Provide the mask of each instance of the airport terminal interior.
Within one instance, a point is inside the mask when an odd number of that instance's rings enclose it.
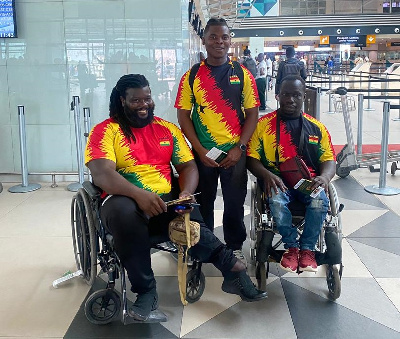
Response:
[[[400,87],[400,1],[348,0],[172,0],[165,1],[109,0],[0,0],[0,261],[3,271],[0,287],[3,296],[0,306],[0,338],[191,338],[288,338],[361,338],[400,338]],[[278,263],[271,262],[265,288],[269,298],[258,302],[249,303],[221,290],[222,276],[211,264],[202,264],[206,287],[199,300],[184,307],[180,301],[176,258],[168,252],[153,249],[151,255],[159,296],[159,309],[167,315],[168,322],[123,324],[121,312],[108,324],[92,324],[85,314],[85,302],[91,294],[106,287],[108,276],[100,271],[90,287],[80,275],[54,286],[55,280],[78,270],[71,233],[71,203],[82,180],[88,180],[88,171],[79,164],[89,128],[108,117],[110,92],[123,74],[140,73],[149,79],[156,115],[177,124],[177,116],[174,104],[180,77],[199,60],[199,52],[207,54],[201,40],[206,22],[211,16],[227,19],[231,34],[230,59],[241,61],[246,48],[254,59],[261,52],[277,65],[285,59],[285,49],[291,45],[307,69],[305,111],[320,120],[330,132],[337,159],[336,175],[333,180],[339,201],[344,207],[339,214],[342,255],[342,266],[335,282],[341,289],[336,299],[331,297],[326,265],[319,266],[317,273],[305,272],[298,275],[281,270]],[[244,221],[249,235],[242,248],[249,264],[247,271],[255,285],[260,280],[251,253],[250,226],[254,219],[251,197],[254,177],[249,173]],[[224,205],[220,187],[215,204],[215,234],[223,241],[222,220]],[[277,109],[273,73],[270,90],[266,90],[266,110],[258,112],[260,117]],[[127,283],[128,305],[136,300]],[[121,286],[118,278],[116,285],[117,294],[121,297]],[[348,94],[336,90],[345,86]]]

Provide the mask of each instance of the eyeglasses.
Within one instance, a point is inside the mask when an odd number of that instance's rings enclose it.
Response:
[[[282,92],[284,93],[280,93],[279,95],[284,98],[292,98],[299,99],[299,100],[303,98],[304,95],[301,93],[292,93]]]

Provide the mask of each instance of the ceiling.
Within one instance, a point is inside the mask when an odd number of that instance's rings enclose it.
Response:
[[[229,26],[232,27],[236,26],[245,16],[246,14],[251,8],[256,0],[247,1],[243,0],[194,0],[196,8],[200,8],[201,10],[199,14],[202,22],[207,22],[209,18],[214,17],[223,17],[227,21]],[[242,5],[245,1],[246,6]],[[244,12],[239,12],[242,10]]]

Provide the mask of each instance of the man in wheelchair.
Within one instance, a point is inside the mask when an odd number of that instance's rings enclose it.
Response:
[[[146,321],[152,311],[158,308],[158,296],[156,290],[156,282],[151,265],[150,249],[151,249],[150,237],[157,235],[167,240],[168,236],[168,223],[180,213],[190,213],[190,210],[167,208],[165,201],[178,198],[171,193],[171,162],[179,174],[180,198],[191,197],[197,186],[198,180],[198,171],[190,149],[178,127],[171,123],[154,116],[155,107],[147,79],[141,74],[129,74],[121,77],[112,91],[110,98],[110,117],[93,128],[89,136],[85,154],[85,162],[89,168],[95,184],[103,190],[103,200],[101,210],[101,217],[105,226],[114,237],[114,248],[127,272],[134,293],[137,293],[137,299],[127,313],[136,320]],[[191,248],[191,255],[200,261],[214,264],[222,273],[224,277],[222,288],[225,292],[239,295],[243,300],[254,301],[266,298],[267,294],[256,289],[246,272],[244,264],[235,258],[233,253],[201,223],[200,241]]]
[[[258,179],[268,199],[268,204],[286,250],[280,262],[282,268],[290,272],[306,271],[317,272],[317,263],[315,257],[315,247],[329,207],[329,201],[327,197],[329,183],[335,174],[335,156],[330,136],[325,126],[317,120],[301,111],[305,97],[305,81],[299,76],[291,75],[283,79],[279,96],[280,108],[260,118],[255,131],[248,145],[247,158],[247,167]],[[292,214],[289,208],[289,203],[296,199],[304,204],[306,209],[304,229],[299,239],[296,227],[292,227]],[[293,187],[302,178],[309,178],[308,187],[301,191]]]

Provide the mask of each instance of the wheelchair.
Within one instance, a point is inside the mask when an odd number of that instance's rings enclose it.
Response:
[[[267,198],[256,179],[251,182],[250,239],[250,257],[251,261],[256,267],[256,277],[259,288],[265,290],[268,276],[270,262],[275,262],[279,263],[285,250],[284,249],[279,234],[268,205]],[[342,226],[340,213],[345,206],[339,203],[338,195],[334,186],[331,182],[328,189],[328,195],[330,206],[317,242],[316,249],[316,259],[318,266],[322,265],[326,265],[326,277],[328,289],[328,299],[335,300],[341,295],[341,278],[343,270],[341,241],[342,243]],[[297,228],[298,235],[301,235],[305,221],[305,206],[300,202],[294,201],[289,204],[289,208],[292,213],[292,225]]]
[[[128,301],[126,291],[126,275],[125,270],[114,249],[112,236],[103,225],[100,218],[101,196],[101,190],[86,180],[71,201],[71,219],[73,246],[77,269],[83,272],[81,276],[89,286],[92,286],[96,278],[99,265],[100,271],[108,274],[108,280],[106,288],[94,292],[87,298],[84,311],[87,318],[91,323],[100,325],[109,323],[118,318],[122,304],[122,320],[123,324],[136,323],[161,322],[167,319],[161,311],[153,311],[147,321],[137,321],[128,316]],[[205,277],[200,263],[194,259],[187,274],[186,299],[190,304],[200,299],[205,289]],[[152,248],[173,253],[177,253],[177,248],[163,238],[151,237]],[[120,296],[115,289],[115,284],[119,277],[121,282],[122,302]]]

